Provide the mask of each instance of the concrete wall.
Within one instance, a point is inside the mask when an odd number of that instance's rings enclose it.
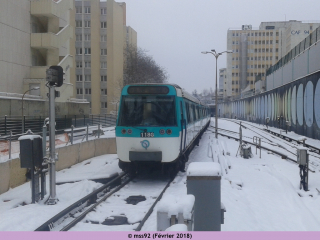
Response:
[[[108,51],[107,58],[107,80],[108,78],[107,85],[108,93],[107,97],[108,107],[108,113],[116,111],[116,103],[120,98],[121,88],[123,81],[123,73],[124,55],[123,57],[124,41],[125,37],[124,32],[125,24],[124,19],[124,15],[125,3],[122,5],[120,5],[113,0],[107,0],[107,25],[108,23],[107,32],[107,47]]]
[[[320,46],[319,41],[314,44],[294,58],[285,65],[274,72],[267,76],[266,81],[267,87],[266,85],[266,90],[268,91],[281,86],[315,72],[320,70]]]
[[[116,143],[115,138],[101,138],[93,140],[59,148],[56,150],[59,156],[59,160],[56,162],[56,170],[59,171],[63,169],[68,168],[75,164],[79,163],[90,158],[106,154],[116,154]],[[0,194],[4,193],[10,189],[20,185],[26,182],[27,180],[25,176],[27,170],[20,168],[20,159],[16,158],[0,164]]]
[[[267,117],[270,118],[269,126],[278,127],[285,130],[286,128],[285,121],[290,121],[291,125],[288,129],[288,131],[293,131],[301,135],[316,139],[320,139],[320,71],[310,74],[281,86],[254,96],[230,102],[225,102],[219,105],[219,110],[222,114],[221,117],[226,117],[233,118],[236,116],[238,119],[252,121],[257,123],[264,124]],[[281,120],[279,125],[277,121],[278,115]],[[230,105],[234,108],[230,110]]]
[[[29,76],[31,63],[30,36],[31,21],[30,18],[30,1],[23,1],[1,0],[0,3],[0,30],[1,34],[0,49],[0,86],[1,92],[5,92],[18,93],[22,92],[23,84],[23,79]]]

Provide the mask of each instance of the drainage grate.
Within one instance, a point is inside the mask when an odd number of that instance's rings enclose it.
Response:
[[[125,200],[127,203],[128,204],[136,205],[138,203],[146,200],[145,196],[141,196],[141,195],[139,196],[131,196],[129,197]]]

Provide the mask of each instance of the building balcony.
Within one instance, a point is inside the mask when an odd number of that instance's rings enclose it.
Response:
[[[32,0],[31,3],[31,15],[37,16],[39,17],[43,16],[50,17],[57,17],[61,18],[65,12],[65,11],[74,9],[73,8],[73,1],[71,0],[66,0],[55,2],[57,1],[47,0]]]
[[[34,48],[43,49],[41,48],[48,49],[58,49],[59,47],[58,35],[51,33],[31,33],[31,47]]]
[[[67,40],[71,39],[73,34],[73,30],[72,26],[68,25],[67,25],[56,34],[52,33],[31,33],[31,46],[32,48],[43,49],[59,49],[59,47],[63,45]]]

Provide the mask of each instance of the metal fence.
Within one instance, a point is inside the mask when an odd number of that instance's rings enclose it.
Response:
[[[314,44],[320,40],[320,27],[319,27],[316,29],[309,35],[297,45],[283,57],[274,65],[267,69],[266,74],[267,76],[271,74],[283,66],[305,50],[309,48],[310,46]]]
[[[0,116],[0,138],[5,138],[9,136],[12,130],[12,135],[17,137],[22,135],[22,126],[23,122],[25,127],[24,126],[25,131],[30,130],[35,133],[42,133],[42,128],[44,124],[46,117],[42,116],[24,116],[23,118],[20,116]],[[56,122],[56,132],[62,132],[66,129],[71,128],[72,124],[75,127],[82,127],[87,126],[88,123],[91,126],[100,124],[103,127],[111,126],[115,126],[116,122],[116,116],[109,114],[102,115],[76,115],[70,116],[66,115],[62,116],[56,116],[55,122]]]

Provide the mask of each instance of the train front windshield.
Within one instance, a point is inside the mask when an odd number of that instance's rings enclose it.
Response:
[[[175,96],[140,96],[123,96],[119,118],[118,126],[176,126],[175,100]]]

